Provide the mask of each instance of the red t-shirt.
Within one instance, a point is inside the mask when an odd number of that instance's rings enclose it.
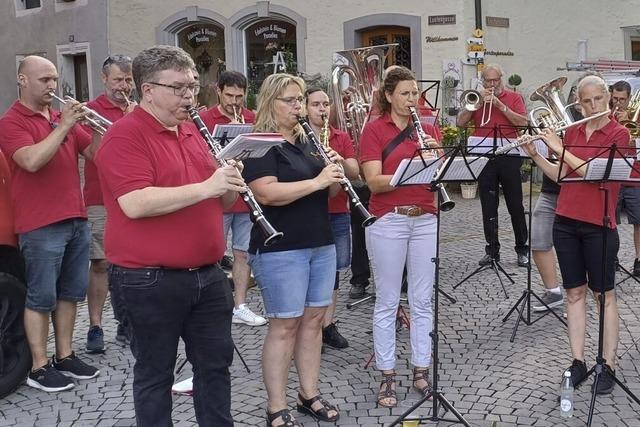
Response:
[[[345,159],[350,159],[355,158],[355,152],[352,141],[347,133],[338,129],[331,127],[330,131],[329,142],[330,147],[343,157]],[[349,213],[348,194],[341,188],[335,196],[329,198],[329,213]]]
[[[98,175],[97,169],[93,161],[86,159],[84,170],[84,180],[83,195],[86,206],[103,205],[103,200]],[[124,116],[125,112],[118,106],[109,101],[106,95],[102,94],[92,101],[88,102],[87,107],[93,110],[111,122],[115,122]],[[87,126],[87,132],[91,134],[91,128]]]
[[[600,190],[600,184],[583,182],[565,182],[561,187],[556,210],[557,215],[597,225],[603,225],[604,192]],[[612,119],[608,124],[598,130],[594,131],[589,140],[586,139],[585,124],[568,129],[565,135],[565,145],[572,154],[585,161],[599,155],[603,157],[608,154],[602,154],[603,148],[616,144],[624,153],[629,146],[629,131]],[[620,183],[609,182],[603,185],[609,190],[607,211],[610,219],[609,228],[616,229],[615,215]],[[572,173],[569,177],[578,175]]]
[[[34,173],[24,170],[13,161],[13,155],[20,148],[37,144],[48,136],[60,120],[60,112],[49,109],[50,122],[42,114],[32,111],[17,100],[0,120],[0,147],[8,160],[12,174],[12,202],[14,207],[15,229],[16,233],[23,233],[70,218],[86,218],[86,212],[81,192],[78,164],[78,156],[91,144],[91,137],[79,125],[75,126],[67,133],[65,141],[46,165]]]
[[[141,107],[136,107],[133,111],[114,124],[105,135],[97,154],[96,159],[107,215],[106,229],[104,238],[106,257],[112,264],[135,268],[154,266],[173,268],[191,268],[215,263],[223,256],[225,248],[222,230],[222,205],[220,199],[209,199],[168,214],[132,220],[124,214],[118,203],[118,198],[133,191],[149,187],[175,187],[201,182],[210,177],[217,167],[195,126],[189,122],[178,125],[178,134],[167,129]]]
[[[436,213],[436,207],[434,201],[434,193],[428,190],[425,185],[404,185],[397,187],[393,190],[388,192],[372,194],[369,203],[369,211],[379,217],[391,211],[397,206],[416,205],[431,213]],[[361,139],[361,154],[360,159],[361,163],[377,160],[381,161],[384,148],[401,132],[387,113],[374,121],[367,123],[363,131]],[[387,157],[382,165],[382,175],[393,175],[403,158],[411,158],[419,147],[417,138],[414,130],[413,139],[408,138],[399,144]],[[435,133],[433,126],[423,123],[423,130],[432,137]],[[406,124],[411,125],[410,119]]]
[[[212,133],[216,124],[227,124],[231,122],[230,118],[219,111],[218,104],[208,109],[200,114],[201,118],[205,124],[208,130]],[[246,203],[242,199],[240,196],[238,199],[230,208],[224,210],[224,213],[248,213],[249,209]],[[254,123],[255,119],[255,114],[250,110],[242,107],[241,114],[246,124]]]
[[[12,210],[10,186],[11,180],[9,166],[2,152],[0,150],[0,245],[4,245],[17,246],[17,239],[14,230],[13,212]]]
[[[494,104],[491,110],[491,117],[488,123],[481,128],[479,128],[482,118],[482,114],[483,110],[482,106],[478,110],[474,111],[472,117],[476,127],[474,132],[474,136],[493,136],[494,127],[498,129],[498,137],[510,138],[518,136],[518,131],[501,110]],[[505,105],[514,112],[522,115],[526,115],[526,110],[523,98],[520,94],[504,88],[497,98]],[[488,110],[484,113],[488,116]]]

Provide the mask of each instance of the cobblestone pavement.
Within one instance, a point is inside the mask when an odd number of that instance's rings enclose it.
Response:
[[[484,247],[479,201],[455,198],[457,208],[442,215],[441,262],[441,288],[457,299],[456,304],[440,298],[440,385],[444,394],[472,426],[578,426],[586,423],[590,397],[590,380],[576,392],[576,409],[572,420],[560,420],[557,399],[561,372],[571,363],[565,329],[555,317],[548,315],[531,325],[520,323],[514,342],[510,342],[516,314],[503,323],[503,318],[526,288],[527,270],[516,266],[509,218],[503,200],[500,207],[502,252],[502,264],[515,280],[515,284],[505,283],[509,297],[507,299],[492,270],[482,272],[453,291],[452,286],[476,268]],[[98,380],[81,381],[72,391],[50,394],[23,386],[0,403],[0,426],[26,425],[130,426],[135,424],[131,389],[133,360],[129,350],[118,345],[114,340],[116,326],[110,312],[106,313],[105,334],[108,350],[105,355],[84,355],[84,345],[88,323],[86,304],[79,311],[74,345],[78,354],[102,368]],[[367,302],[348,310],[348,277],[343,277],[337,315],[340,331],[351,342],[347,350],[327,349],[323,356],[320,388],[325,397],[339,405],[341,416],[338,426],[369,426],[388,425],[419,398],[411,389],[407,330],[398,333],[399,408],[389,409],[376,407],[375,398],[380,377],[374,368],[363,369],[372,351],[371,327],[372,303]],[[265,393],[261,379],[260,356],[266,327],[233,326],[234,340],[252,372],[247,374],[237,356],[231,369],[233,415],[238,426],[264,425]],[[619,354],[629,350],[620,360],[616,374],[635,394],[640,395],[640,349],[634,342],[640,335],[640,293],[635,282],[628,280],[619,286],[620,338]],[[640,426],[640,408],[617,386],[612,395],[597,398],[593,425],[616,426]],[[179,396],[174,399],[173,422],[179,426],[196,425],[191,397]],[[597,348],[597,324],[593,302],[590,302],[586,354],[588,363],[593,363]],[[633,264],[632,228],[626,224],[621,227],[620,261],[628,268]],[[296,397],[296,375],[292,368],[288,395],[291,409]],[[255,289],[249,292],[250,307],[262,310],[261,298]],[[540,280],[535,269],[532,273],[532,289],[541,295]],[[311,417],[294,413],[304,426],[318,425]],[[429,403],[414,412],[413,416],[431,415],[431,407]],[[190,376],[187,368],[177,379]],[[531,313],[532,320],[537,320],[541,315]]]

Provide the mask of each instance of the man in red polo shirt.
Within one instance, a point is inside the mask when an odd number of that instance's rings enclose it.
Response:
[[[90,325],[88,330],[86,348],[89,353],[104,353],[104,336],[102,328],[102,319],[103,309],[109,289],[107,270],[108,264],[105,258],[103,243],[105,212],[96,165],[90,160],[86,160],[84,168],[84,183],[83,192],[91,234],[89,284],[87,299]],[[112,122],[119,120],[127,113],[133,110],[136,104],[130,100],[133,84],[133,78],[131,70],[131,58],[124,55],[112,55],[104,59],[101,78],[105,88],[104,93],[88,103],[88,107]],[[112,289],[111,300],[115,317],[119,322],[116,337],[117,341],[124,342],[128,339],[125,330],[126,323],[123,308],[119,301],[117,289]],[[93,138],[101,139],[100,134],[93,132]]]
[[[486,241],[485,254],[479,261],[479,265],[489,265],[493,260],[500,261],[500,245],[498,237],[498,219],[499,185],[501,185],[513,227],[518,265],[525,268],[528,264],[528,234],[522,199],[522,190],[520,174],[522,159],[517,157],[500,156],[490,160],[478,179],[483,219],[483,226]],[[483,102],[491,102],[491,110],[490,121],[480,128],[483,113],[482,108],[476,111],[462,110],[457,117],[457,126],[465,126],[473,119],[475,126],[474,136],[493,137],[496,128],[499,137],[513,138],[518,136],[517,129],[513,126],[527,126],[527,120],[524,102],[520,94],[504,88],[502,77],[504,73],[498,64],[487,64],[482,72],[482,80],[484,88],[482,92]]]
[[[12,174],[11,194],[14,210],[15,230],[18,235],[20,250],[25,260],[27,291],[24,319],[26,333],[32,356],[32,370],[27,379],[27,385],[50,392],[66,390],[75,386],[71,378],[86,379],[99,375],[99,371],[81,361],[72,350],[72,341],[77,302],[85,299],[88,279],[89,235],[86,212],[80,189],[80,181],[77,163],[79,154],[91,158],[95,149],[90,137],[81,127],[76,125],[86,114],[79,103],[68,100],[61,114],[49,107],[53,99],[51,94],[57,87],[58,73],[53,63],[43,57],[27,56],[19,65],[17,78],[21,96],[0,120],[0,147],[9,161]],[[50,315],[53,319],[56,351],[51,364],[47,358],[48,325]]]
[[[225,276],[218,263],[225,251],[222,229],[222,210],[236,201],[237,192],[246,188],[239,172],[233,165],[218,169],[197,129],[188,120],[188,108],[194,104],[199,88],[192,74],[194,62],[184,50],[169,46],[157,46],[142,51],[133,61],[132,69],[141,104],[112,126],[105,136],[96,158],[107,216],[105,235],[105,254],[111,265],[109,282],[120,289],[127,311],[132,351],[135,358],[133,392],[137,425],[142,426],[170,425],[172,405],[171,389],[179,339],[183,339],[194,373],[194,402],[197,421],[200,425],[231,426],[229,367],[233,357],[233,342],[231,337],[232,295]]]
[[[266,324],[266,319],[252,311],[246,303],[246,296],[251,272],[247,262],[247,255],[252,225],[248,206],[240,197],[232,207],[224,211],[224,235],[226,239],[230,228],[232,235],[232,250],[233,256],[232,275],[234,286],[234,300],[233,323],[240,323],[252,326],[260,326]],[[243,123],[254,123],[255,116],[253,112],[243,106],[247,87],[247,78],[242,74],[235,71],[225,71],[219,75],[216,89],[219,103],[201,114],[201,118],[212,133],[216,124]]]

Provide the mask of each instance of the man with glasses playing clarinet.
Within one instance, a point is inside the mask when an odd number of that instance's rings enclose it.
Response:
[[[202,426],[232,426],[229,369],[233,356],[231,329],[233,300],[226,276],[218,264],[225,250],[222,228],[222,209],[231,205],[246,187],[234,161],[222,168],[217,167],[198,131],[188,119],[188,110],[193,107],[200,88],[193,76],[194,61],[183,49],[171,46],[154,46],[143,51],[132,61],[133,74],[141,104],[112,126],[105,136],[96,158],[107,214],[105,249],[107,260],[112,264],[108,282],[120,288],[127,311],[132,351],[135,358],[133,392],[137,426],[171,426],[173,370],[175,366],[179,339],[184,341],[187,358],[193,367],[194,404],[197,423]]]
[[[500,245],[498,237],[498,223],[499,185],[501,185],[513,227],[518,267],[528,267],[528,248],[527,244],[528,234],[522,198],[523,198],[520,174],[522,159],[506,156],[492,158],[479,177],[479,191],[482,210],[484,232],[486,241],[485,254],[479,261],[479,265],[489,265],[493,259],[500,261]],[[481,102],[489,103],[487,108],[481,108],[475,111],[462,110],[457,118],[457,126],[465,126],[473,119],[475,126],[474,136],[493,138],[495,128],[499,129],[497,137],[516,138],[518,134],[514,126],[527,126],[527,120],[524,102],[521,95],[504,88],[502,68],[496,64],[487,64],[482,71],[482,79],[483,89]],[[480,127],[484,110],[490,110],[491,114],[485,112],[487,123]]]
[[[97,170],[92,160],[86,160],[84,167],[84,181],[83,194],[88,216],[88,222],[91,233],[89,283],[87,298],[90,325],[88,330],[86,348],[88,353],[103,353],[105,349],[102,322],[103,309],[109,289],[107,273],[108,264],[105,258],[103,244],[104,226],[106,218]],[[104,93],[88,103],[87,107],[114,123],[132,111],[136,104],[131,98],[134,83],[131,68],[132,59],[124,55],[110,55],[103,63],[101,77],[104,87]],[[118,289],[111,289],[111,301],[115,317],[118,322],[116,340],[124,344],[128,341],[124,308],[119,303],[120,299]],[[102,137],[99,133],[93,131],[93,138],[99,142]],[[90,128],[86,129],[91,132]]]
[[[0,120],[0,147],[10,164],[12,173],[11,190],[14,207],[15,231],[18,235],[20,250],[25,261],[27,290],[24,318],[25,330],[32,357],[32,369],[27,378],[27,385],[49,392],[67,390],[75,386],[71,378],[90,379],[99,375],[99,370],[81,361],[74,353],[72,345],[77,303],[84,300],[87,291],[89,255],[89,231],[86,212],[80,188],[80,178],[77,164],[79,153],[90,159],[96,148],[89,135],[77,123],[83,120],[88,112],[78,101],[67,100],[61,113],[51,108],[52,94],[57,88],[58,73],[52,61],[38,56],[28,56],[19,63],[17,78],[20,93],[19,98]],[[53,322],[55,339],[55,353],[51,362],[46,358],[50,316]]]

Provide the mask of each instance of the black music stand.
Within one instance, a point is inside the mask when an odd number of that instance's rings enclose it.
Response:
[[[567,164],[568,171],[562,176],[563,165],[565,165],[565,158],[566,148],[564,148],[560,159],[557,182],[566,185],[578,182],[599,183],[599,190],[604,193],[602,232],[602,264],[605,265],[607,248],[607,229],[611,219],[608,213],[609,190],[604,183],[613,182],[640,182],[639,178],[629,178],[632,170],[640,175],[640,171],[632,163],[629,159],[625,158],[623,153],[614,145],[603,147],[593,147],[601,150],[597,155],[583,162],[573,169]],[[606,296],[605,291],[606,268],[602,270],[599,306],[598,350],[595,365],[587,373],[588,378],[593,372],[595,376],[592,388],[592,395],[588,415],[587,426],[591,426],[595,407],[597,387],[604,369],[605,360],[603,356],[605,305]],[[640,405],[640,399],[614,375],[613,378],[616,384],[630,397]],[[582,177],[569,176],[584,166],[588,167]],[[573,146],[570,148],[584,148],[587,146]]]
[[[514,304],[501,321],[506,322],[513,312],[517,310],[518,313],[509,342],[514,342],[519,325],[521,321],[527,326],[530,326],[542,319],[548,314],[552,314],[566,327],[567,323],[556,311],[552,309],[532,290],[531,283],[532,270],[531,241],[532,209],[532,192],[532,177],[529,182],[528,212],[524,212],[528,215],[528,243],[529,241],[528,256],[529,262],[527,268],[527,287],[523,292],[521,296]],[[545,312],[532,321],[531,313],[531,298],[532,296],[548,309]],[[543,140],[539,139],[534,141],[536,148],[541,155],[547,157],[548,149]],[[506,153],[508,155],[514,155],[529,158],[526,152],[520,146]],[[525,129],[531,134],[532,126]],[[532,171],[536,163],[532,162]],[[526,318],[524,315],[526,307]]]
[[[496,126],[492,128],[492,137],[487,136],[483,137],[470,137],[467,146],[467,153],[481,155],[491,158],[495,158],[495,150],[510,142],[509,140],[498,136],[502,127]],[[513,285],[515,282],[496,258],[492,255],[496,252],[494,247],[495,243],[493,237],[489,243],[491,259],[489,263],[478,267],[453,287],[455,289],[477,274],[489,269],[493,271],[498,279],[506,298],[510,298],[508,294],[500,273],[502,273]],[[498,218],[489,218],[495,231],[496,239],[498,231]],[[496,195],[496,203],[499,203],[499,183],[496,182],[496,186],[493,190]],[[472,181],[478,181],[477,175]],[[508,129],[515,129],[512,125]]]
[[[441,212],[439,208],[441,200],[440,192],[436,190],[437,186],[449,181],[446,177],[449,170],[455,173],[463,164],[474,177],[469,161],[464,156],[460,157],[463,162],[455,162],[456,154],[460,151],[460,147],[446,149],[449,153],[448,159],[438,168],[443,159],[444,154],[436,159],[425,159],[421,153],[427,149],[417,150],[413,157],[404,166],[404,171],[402,162],[394,176],[399,175],[397,185],[420,184],[429,184],[431,188],[426,191],[433,191],[437,194],[436,231],[436,255],[430,260],[435,264],[434,291],[434,310],[433,327],[431,332],[433,360],[432,365],[432,391],[422,398],[390,424],[390,426],[399,425],[408,416],[430,399],[432,399],[432,414],[428,419],[435,422],[442,421],[461,424],[470,427],[470,425],[438,388],[438,374],[439,360],[438,343],[439,339],[438,330],[439,295],[440,291],[439,281],[440,217]],[[457,419],[446,419],[439,416],[439,403]],[[434,172],[437,167],[438,169],[434,179]],[[422,162],[422,170],[418,164]],[[458,179],[451,179],[451,181],[458,181]]]

